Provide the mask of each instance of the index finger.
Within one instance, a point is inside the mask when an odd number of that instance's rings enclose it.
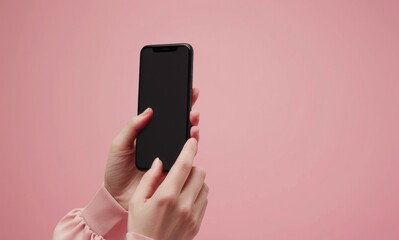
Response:
[[[166,177],[162,183],[159,188],[161,192],[167,192],[176,196],[179,195],[191,171],[193,163],[194,158],[197,152],[197,140],[194,138],[190,138],[185,144],[175,163],[174,164]]]

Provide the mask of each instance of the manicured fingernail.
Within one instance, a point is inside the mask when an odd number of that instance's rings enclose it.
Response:
[[[156,158],[153,162],[151,166],[151,168],[153,168],[159,165],[160,163],[160,159],[158,158]]]

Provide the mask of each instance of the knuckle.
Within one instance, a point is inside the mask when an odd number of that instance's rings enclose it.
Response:
[[[188,228],[194,231],[195,232],[197,225],[197,219],[194,219],[196,218],[192,216],[190,217],[186,220],[187,222]]]
[[[189,174],[192,168],[192,165],[190,163],[183,161],[182,160],[179,164],[180,171],[184,173]]]
[[[139,116],[134,116],[136,117],[132,117],[128,122],[128,125],[131,127],[135,127],[137,125],[138,117]]]
[[[177,197],[175,195],[168,193],[170,194],[165,194],[158,198],[158,204],[161,206],[173,206],[175,205],[177,201]]]
[[[198,172],[199,177],[203,180],[205,180],[206,176],[206,173],[205,169],[204,169],[200,167],[196,167],[196,171]]]
[[[196,235],[199,232],[201,223],[199,219],[194,218],[192,219],[191,219],[188,226],[189,230],[194,234],[192,235]]]
[[[178,214],[181,218],[185,219],[189,219],[190,220],[191,211],[191,207],[187,206],[182,206],[178,208]]]
[[[139,120],[138,116],[136,116],[132,118],[127,122],[127,128],[130,130],[137,131]]]

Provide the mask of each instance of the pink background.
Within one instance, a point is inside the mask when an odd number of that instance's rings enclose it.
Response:
[[[194,83],[202,92],[196,109],[201,110],[201,136],[200,151],[196,163],[205,167],[208,173],[207,181],[211,188],[208,211],[197,239],[338,239],[399,239],[399,46],[399,1],[127,1],[2,1],[0,5],[0,142],[1,174],[0,235],[4,239],[49,239],[58,220],[71,209],[86,205],[101,184],[109,145],[113,137],[136,111],[139,50],[143,45],[153,43],[188,42],[195,47]]]

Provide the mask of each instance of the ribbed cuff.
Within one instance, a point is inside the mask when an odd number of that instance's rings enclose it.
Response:
[[[106,189],[102,186],[98,191],[95,196],[82,212],[82,216],[85,220],[88,225],[93,231],[102,236],[106,235],[115,225],[123,219],[127,217],[128,212],[118,203]]]

